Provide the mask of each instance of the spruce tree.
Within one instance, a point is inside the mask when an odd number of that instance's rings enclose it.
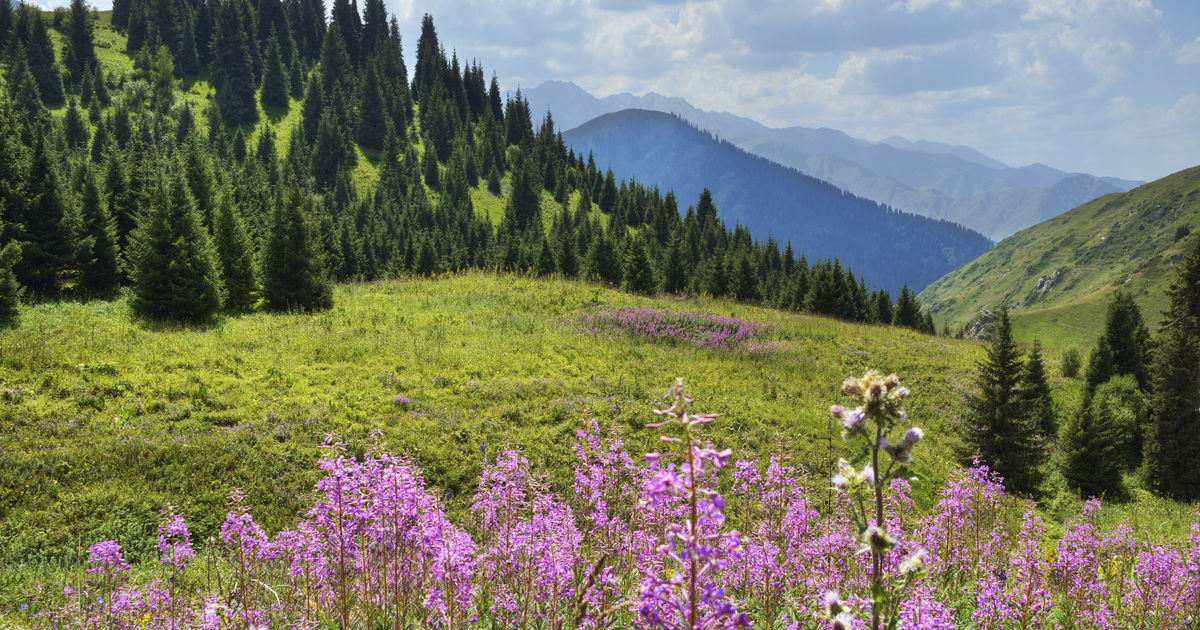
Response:
[[[196,19],[190,10],[185,11],[186,15],[182,16],[184,22],[180,27],[182,31],[178,57],[179,69],[183,75],[194,76],[200,72],[201,66],[199,51],[196,40],[195,25]]]
[[[303,74],[298,55],[293,56],[289,68],[289,93],[292,98],[301,99],[304,97],[305,85]]]
[[[382,144],[387,132],[388,113],[384,100],[379,78],[376,68],[377,64],[373,61],[367,64],[360,90],[359,106],[361,114],[357,131],[358,143],[366,147],[377,150],[382,149]]]
[[[72,97],[64,121],[64,133],[67,145],[71,149],[76,149],[87,146],[90,135],[80,110],[77,105],[76,101]]]
[[[1067,424],[1061,442],[1063,467],[1062,472],[1070,491],[1079,492],[1080,498],[1118,497],[1124,494],[1120,462],[1116,450],[1119,440],[1113,420],[1105,407],[1084,404]]]
[[[133,295],[130,304],[135,313],[148,318],[181,322],[201,322],[209,320],[221,308],[223,292],[215,254],[208,233],[201,224],[188,187],[182,175],[183,166],[176,163],[170,175],[160,178],[155,187],[149,212],[140,218],[138,227],[131,239]]]
[[[288,80],[280,54],[280,47],[278,38],[273,31],[267,43],[267,48],[264,59],[264,70],[260,97],[263,106],[287,107],[289,103],[288,90]]]
[[[212,78],[211,83],[217,87],[217,101],[222,116],[227,125],[236,126],[257,121],[258,115],[255,100],[255,76],[252,56],[247,34],[244,29],[240,7],[244,0],[227,0],[219,4],[212,44],[213,59],[210,64]]]
[[[544,237],[541,240],[541,246],[537,261],[534,270],[537,275],[542,276],[547,276],[553,274],[557,269],[555,258],[548,239]]]
[[[132,57],[139,53],[146,41],[149,25],[145,4],[140,2],[134,3],[133,0],[129,0],[132,5],[129,16],[126,32],[127,37],[126,54]]]
[[[635,238],[627,248],[624,257],[623,273],[626,290],[633,293],[649,295],[654,294],[657,288],[657,283],[652,265],[641,238]]]
[[[66,37],[66,45],[63,63],[73,85],[79,85],[84,78],[88,69],[99,66],[94,47],[93,27],[89,10],[84,0],[71,0],[70,7],[70,24]]]
[[[321,85],[321,80],[319,71],[314,71],[309,78],[301,108],[301,125],[306,143],[310,145],[315,143],[324,109],[324,98]]]
[[[98,65],[93,75],[93,98],[103,106],[108,107],[111,103],[111,97],[108,90],[103,71]]]
[[[688,282],[688,272],[684,256],[682,238],[678,230],[670,236],[668,243],[662,270],[662,292],[672,294],[678,294],[686,291]]]
[[[1090,354],[1085,372],[1086,394],[1090,396],[1100,385],[1116,375],[1113,363],[1113,358],[1107,335],[1103,335],[1098,339],[1096,347]]]
[[[111,21],[114,26],[121,28],[127,27],[129,24],[133,0],[113,0],[112,7]]]
[[[709,256],[705,265],[701,291],[713,297],[721,297],[729,294],[729,274],[725,259],[725,254],[722,249],[718,249]]]
[[[873,306],[874,322],[886,325],[891,324],[894,319],[894,313],[892,300],[889,291],[882,289],[876,293]]]
[[[330,309],[333,303],[332,286],[326,274],[316,238],[302,210],[303,198],[297,182],[290,180],[284,184],[287,198],[276,204],[262,263],[262,288],[266,308],[276,311],[309,311]]]
[[[19,309],[20,299],[23,293],[23,289],[19,284],[13,271],[21,256],[21,246],[19,242],[12,241],[0,248],[0,328],[16,326],[19,320]],[[0,224],[1,230],[4,224]]]
[[[501,178],[499,170],[494,163],[488,172],[488,179],[487,188],[489,192],[496,196],[501,196],[502,192],[501,183]]]
[[[1168,291],[1170,303],[1160,327],[1150,379],[1153,392],[1150,399],[1150,422],[1144,437],[1144,475],[1148,486],[1158,494],[1183,502],[1200,501],[1200,443],[1193,437],[1200,434],[1200,316],[1200,242],[1197,238],[1197,243],[1183,263],[1177,266],[1176,275]]]
[[[513,171],[510,191],[505,214],[512,216],[517,230],[522,232],[532,225],[540,221],[540,196],[535,186],[535,175],[532,171],[530,161]]]
[[[1000,322],[985,359],[978,364],[979,373],[976,378],[976,392],[968,401],[965,443],[970,450],[964,454],[967,462],[977,456],[988,465],[993,473],[1003,478],[1005,487],[1011,493],[1023,496],[1040,494],[1046,451],[1039,436],[1036,422],[1026,414],[1017,391],[1020,382],[1021,358],[1012,336],[1011,325],[1006,308],[1002,307]]]
[[[428,276],[438,272],[438,257],[436,249],[434,245],[434,240],[431,235],[427,235],[422,240],[417,256],[414,262],[413,271],[420,276]]]
[[[354,85],[353,81],[354,73],[352,62],[348,54],[343,30],[336,23],[331,25],[325,36],[321,51],[320,68],[323,92],[326,99],[332,98],[335,86],[340,85],[343,92],[349,94],[354,92]]]
[[[90,243],[89,250],[80,262],[80,283],[85,290],[98,293],[107,291],[117,286],[121,276],[119,268],[119,249],[117,239],[117,227],[101,194],[94,171],[89,167],[85,167],[80,194],[80,209],[83,225],[83,235]]]
[[[256,273],[252,244],[244,226],[241,216],[234,204],[230,193],[226,190],[220,194],[213,230],[216,253],[226,292],[225,307],[235,311],[248,311],[258,302],[260,289]]]
[[[30,5],[23,5],[17,10],[10,38],[15,41],[9,44],[10,49],[15,42],[20,42],[30,71],[35,80],[41,101],[48,106],[55,106],[65,103],[65,95],[62,83],[62,67],[56,62],[54,45],[50,37],[46,23],[37,7]]]
[[[73,262],[72,236],[65,222],[67,215],[67,202],[64,198],[54,157],[40,125],[36,129],[28,177],[26,183],[25,235],[21,259],[16,268],[17,276],[21,284],[35,291],[52,291],[60,288],[66,270]]]
[[[1035,339],[1023,365],[1017,386],[1017,396],[1026,414],[1036,422],[1039,430],[1045,436],[1057,435],[1057,426],[1051,388],[1046,374],[1039,341]]]
[[[1091,402],[1093,407],[1100,409],[1112,419],[1118,441],[1115,455],[1125,470],[1133,471],[1141,466],[1145,434],[1149,423],[1149,410],[1147,397],[1140,389],[1135,378],[1130,375],[1121,375],[1111,379],[1096,390]]]
[[[617,189],[615,181],[615,175],[610,167],[606,172],[598,203],[600,210],[606,214],[611,214],[615,208],[617,203]]]
[[[906,283],[902,288],[896,303],[892,323],[896,325],[920,330],[923,326],[923,320],[920,306],[916,299],[915,295]]]
[[[590,280],[596,279],[612,284],[617,284],[621,282],[622,269],[615,250],[607,235],[603,226],[598,226],[595,232],[593,240],[589,246],[585,266],[585,277]]]
[[[28,67],[24,67],[23,73],[17,75],[17,87],[13,100],[17,110],[24,112],[31,124],[38,124],[50,116],[41,99],[36,80]]]
[[[731,267],[730,291],[736,300],[743,301],[756,300],[760,297],[758,275],[749,256],[744,252],[739,252],[736,256],[734,263]]]
[[[1113,375],[1127,374],[1133,376],[1143,390],[1147,390],[1149,386],[1148,362],[1150,358],[1150,336],[1139,307],[1130,294],[1118,289],[1109,305],[1106,315],[1105,335],[1111,354]]]
[[[579,272],[579,255],[578,248],[575,236],[573,232],[569,230],[565,230],[560,234],[557,253],[557,265],[559,273],[568,278],[577,276]]]

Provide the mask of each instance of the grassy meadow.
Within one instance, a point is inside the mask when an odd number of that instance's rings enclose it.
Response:
[[[897,372],[914,393],[909,406],[911,421],[927,430],[915,471],[928,482],[915,485],[917,506],[929,507],[941,480],[955,465],[952,450],[975,363],[984,354],[982,344],[920,335],[907,330],[858,325],[715,300],[639,297],[590,283],[469,273],[454,276],[338,286],[332,311],[314,314],[228,316],[206,328],[179,328],[134,322],[124,301],[43,303],[25,308],[19,328],[0,332],[0,448],[0,606],[16,602],[33,582],[77,564],[90,543],[117,538],[132,561],[153,560],[157,512],[170,502],[185,515],[198,542],[218,534],[228,491],[243,487],[256,520],[273,532],[291,523],[308,500],[326,434],[333,433],[361,454],[377,431],[390,450],[413,458],[461,518],[485,453],[512,446],[521,448],[558,491],[570,490],[573,436],[587,414],[620,431],[634,453],[656,448],[657,433],[643,428],[673,377],[683,376],[698,409],[722,414],[709,435],[741,455],[778,453],[813,473],[814,484],[823,484],[831,458],[847,454],[828,417],[828,405],[841,402],[840,381],[871,368]],[[579,323],[584,313],[631,306],[735,316],[769,326],[766,351],[730,352],[593,334]],[[1165,537],[1183,534],[1190,515],[1187,507],[1164,503],[1135,490],[1133,502],[1104,512],[1109,520],[1130,520]],[[1057,497],[1045,507],[1058,522],[1078,511],[1077,499]],[[1064,407],[1074,403],[1079,383],[1055,378],[1055,387]],[[399,406],[396,395],[413,401]]]

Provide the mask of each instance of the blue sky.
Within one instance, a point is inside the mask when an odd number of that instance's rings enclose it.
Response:
[[[622,92],[676,95],[703,109],[732,112],[774,126],[830,127],[872,141],[894,135],[971,146],[1014,167],[1039,161],[1069,171],[1151,180],[1200,163],[1200,0],[710,0],[701,2],[663,0],[386,0],[399,17],[410,62],[423,13],[432,12],[442,43],[464,59],[479,58],[488,72],[497,71],[504,89],[535,86],[549,79],[572,81],[599,97]]]

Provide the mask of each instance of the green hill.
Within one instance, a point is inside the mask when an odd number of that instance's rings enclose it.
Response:
[[[1119,288],[1132,293],[1152,326],[1157,322],[1166,303],[1164,292],[1170,282],[1174,264],[1183,257],[1200,227],[1200,166],[1177,173],[1124,193],[1106,195],[1009,237],[978,259],[963,266],[926,288],[918,298],[933,311],[939,322],[945,321],[954,329],[979,328],[981,311],[992,311],[1007,303],[1013,314],[1013,326],[1018,340],[1029,341],[1036,337],[1057,347],[1090,347],[1103,326],[1103,314],[1112,293]]]

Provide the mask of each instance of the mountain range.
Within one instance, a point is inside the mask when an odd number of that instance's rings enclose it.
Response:
[[[956,222],[998,240],[1105,194],[1130,190],[1143,182],[1065,172],[1039,163],[1014,169],[967,146],[923,141],[912,142],[897,136],[874,142],[855,138],[837,130],[796,127],[777,129],[731,113],[699,110],[683,99],[650,93],[640,97],[626,93],[597,98],[570,82],[550,81],[522,92],[535,116],[550,110],[559,129],[572,129],[602,115],[628,109],[638,109],[671,113],[746,151],[833,184],[853,194],[913,214]]]
[[[706,187],[710,189],[721,219],[744,226],[758,239],[772,237],[781,244],[788,242],[811,262],[836,257],[870,284],[896,292],[906,283],[917,291],[986,251],[992,244],[985,236],[954,223],[905,213],[849,193],[829,183],[755,155],[702,130],[676,115],[637,109],[629,109],[603,115],[562,134],[565,142],[580,154],[590,153],[622,177],[634,177],[643,185],[673,190],[680,204],[694,203]]]

